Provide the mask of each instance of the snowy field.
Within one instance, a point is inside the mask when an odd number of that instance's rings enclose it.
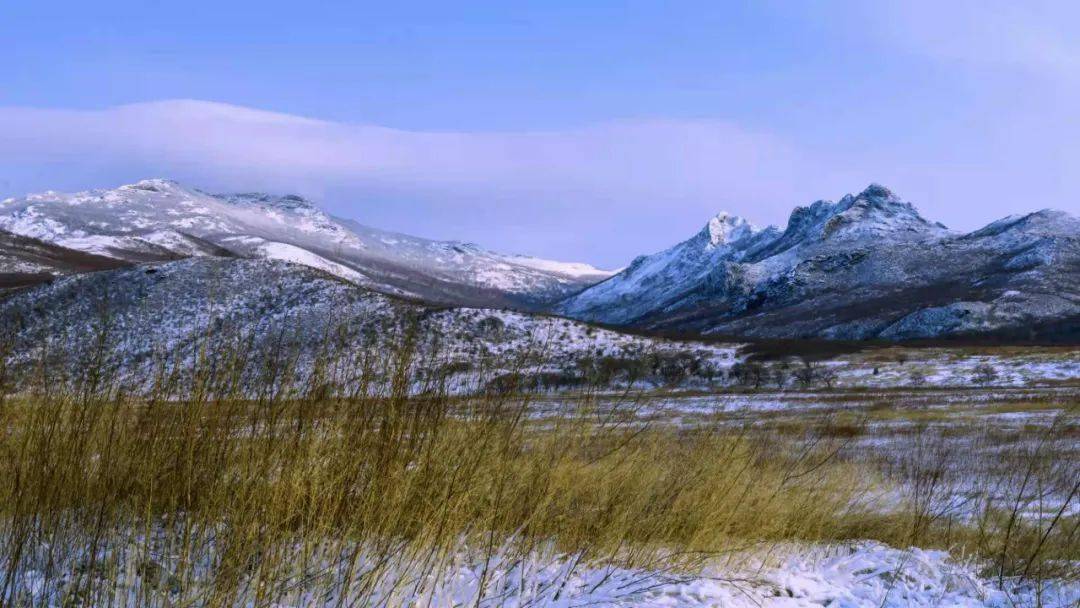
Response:
[[[1059,486],[1039,489],[1027,488],[1033,513],[1037,506],[1044,515],[1064,505],[1066,514],[1080,515],[1080,495],[1067,501],[1071,479],[1080,479],[1080,390],[1071,385],[1041,387],[974,387],[959,389],[782,390],[724,390],[707,393],[657,391],[631,395],[609,394],[584,398],[551,397],[535,404],[539,420],[584,407],[591,415],[620,417],[634,425],[674,425],[686,428],[718,426],[744,430],[764,441],[800,442],[810,440],[836,445],[837,457],[858,463],[872,463],[885,474],[907,484],[905,470],[948,465],[938,490],[939,515],[962,518],[989,498],[1000,500],[1014,495],[1024,470],[1021,462],[1009,463],[1036,453],[1058,465]]]
[[[297,565],[296,582],[273,605],[277,607],[326,607],[346,605],[449,607],[453,606],[582,608],[586,607],[749,608],[874,608],[1019,607],[1069,608],[1080,602],[1080,584],[1006,579],[1003,585],[979,575],[977,562],[954,558],[942,551],[898,550],[872,541],[829,545],[790,545],[762,547],[730,555],[694,576],[640,569],[589,565],[549,550],[511,558],[497,554],[481,559],[454,555],[437,575],[417,569],[382,565],[378,583],[372,587],[342,583],[343,560]],[[84,593],[115,606],[172,605],[170,598],[182,583],[170,574],[170,558],[136,552],[123,554],[112,566],[127,574],[104,589]],[[73,579],[45,586],[42,568],[51,567],[42,548],[39,560],[17,573],[28,592],[18,605],[61,606],[67,589],[86,582]],[[238,605],[257,605],[258,590],[248,589]],[[360,557],[358,571],[376,567]],[[200,585],[197,579],[186,582],[189,587]]]
[[[1018,518],[1044,525],[1056,518],[1080,517],[1080,390],[1066,382],[1038,387],[988,387],[848,390],[721,390],[708,393],[670,391],[647,393],[633,397],[609,395],[583,399],[602,416],[622,412],[633,424],[693,427],[717,424],[742,429],[763,441],[790,444],[812,440],[835,446],[837,459],[870,466],[898,488],[869,498],[883,511],[909,506],[912,500],[920,501],[931,518],[971,523],[990,505],[1015,510]],[[736,584],[730,572],[694,581],[669,583],[649,593],[648,600],[624,605],[703,606],[1077,606],[1080,601],[1080,554],[1073,557],[1076,580],[1055,582],[1038,595],[1030,584],[1010,587],[978,578],[974,563],[952,560],[944,551],[900,550],[865,542],[848,548],[802,548]],[[538,404],[543,416],[582,406],[582,401],[555,397]],[[926,488],[925,472],[933,471],[933,488]]]
[[[698,578],[681,579],[653,573],[605,569],[589,570],[570,576],[559,600],[551,594],[534,598],[532,605],[569,607],[584,606],[627,606],[684,608],[829,607],[853,608],[976,607],[1014,608],[1020,606],[1069,607],[1080,601],[1080,585],[1047,584],[1042,586],[1011,582],[1000,588],[976,574],[974,564],[953,560],[944,551],[900,550],[869,542],[833,546],[789,547],[776,550],[770,558],[757,564],[730,569],[715,569]],[[468,593],[452,604],[468,603]],[[510,605],[526,605],[512,601]]]

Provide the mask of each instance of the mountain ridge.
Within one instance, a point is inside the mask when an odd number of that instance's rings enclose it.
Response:
[[[434,241],[373,228],[327,214],[315,203],[299,196],[258,193],[212,194],[165,179],[148,179],[109,190],[94,190],[71,194],[48,192],[0,202],[0,229],[62,247],[132,263],[160,261],[192,256],[230,256],[280,259],[318,268],[365,287],[392,295],[407,296],[442,304],[540,309],[611,274],[584,264],[555,262],[526,256],[495,253],[474,245],[451,241]]]
[[[555,311],[575,319],[640,329],[759,338],[909,339],[1009,331],[1080,316],[1080,221],[1063,211],[1045,210],[1002,219],[964,235],[923,217],[913,205],[877,183],[856,194],[848,194],[835,202],[822,200],[794,208],[784,229],[774,227],[744,232],[719,247],[703,249],[703,236],[713,228],[713,220],[688,240],[650,256],[641,256],[624,271],[557,304]]]
[[[822,200],[793,208],[785,227],[759,227],[729,212],[717,213],[689,238],[655,254],[640,256],[619,272],[609,273],[586,265],[491,252],[473,243],[434,241],[373,228],[324,213],[317,204],[300,196],[259,193],[211,194],[168,180],[152,178],[110,190],[94,190],[70,195],[48,192],[0,203],[0,290],[24,286],[58,275],[200,257],[276,260],[306,266],[377,293],[440,306],[508,309],[556,314],[573,319],[629,329],[750,339],[878,339],[901,340],[1005,333],[1020,336],[1044,331],[1080,336],[1080,220],[1066,212],[1047,209],[1003,218],[971,232],[960,233],[923,217],[915,206],[878,183],[834,201]]]

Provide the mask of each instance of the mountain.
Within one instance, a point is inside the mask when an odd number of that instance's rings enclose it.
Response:
[[[213,267],[243,268],[242,261],[285,262],[289,272],[260,269],[262,280],[284,282],[273,291],[287,317],[287,305],[308,293],[292,264],[310,268],[313,276],[335,278],[335,288],[441,306],[512,309],[553,313],[578,320],[649,331],[737,338],[911,339],[978,336],[1012,339],[1080,339],[1080,219],[1052,209],[1003,219],[965,235],[923,218],[915,207],[879,184],[859,193],[794,209],[785,228],[760,228],[725,212],[709,220],[697,234],[667,250],[639,258],[614,276],[591,267],[495,253],[471,244],[433,241],[371,228],[326,214],[310,201],[294,195],[244,194],[212,195],[165,180],[147,180],[119,188],[68,195],[51,192],[0,202],[0,291],[56,280],[61,276],[103,270],[96,282],[135,276],[146,265],[195,270]],[[247,288],[218,288],[243,308],[260,288],[235,276]],[[192,282],[174,277],[177,293],[194,288]],[[48,295],[48,285],[30,292]],[[17,293],[25,311],[27,294]],[[90,297],[72,290],[70,298]]]
[[[557,304],[556,312],[577,319],[649,330],[761,338],[906,339],[993,335],[1012,338],[1076,338],[1080,333],[1080,220],[1063,212],[1048,210],[1000,220],[969,234],[956,233],[922,217],[915,207],[876,183],[859,194],[794,209],[785,228],[758,229],[741,219],[723,213],[711,220],[699,234],[663,252],[639,258],[620,273]]]
[[[584,264],[561,263],[524,256],[498,254],[469,243],[435,241],[379,230],[329,215],[304,198],[293,195],[279,196],[261,193],[213,195],[167,180],[151,179],[113,189],[69,194],[50,192],[0,202],[0,230],[58,247],[124,263],[160,262],[196,256],[257,258],[283,260],[313,267],[380,292],[445,304],[540,309],[612,274]]]
[[[418,358],[426,371],[443,369],[456,390],[470,389],[469,384],[511,373],[532,373],[562,382],[573,381],[582,361],[602,356],[643,359],[649,354],[693,355],[720,367],[734,363],[734,349],[729,345],[691,345],[598,329],[569,319],[503,310],[435,306],[378,293],[318,269],[276,260],[197,256],[176,261],[148,263],[97,272],[71,274],[0,296],[0,362],[21,375],[29,369],[50,369],[59,376],[97,367],[115,371],[135,389],[156,379],[154,367],[164,361],[188,361],[202,352],[252,356],[247,372],[258,373],[264,358],[280,356],[309,371],[326,346],[346,363],[362,361],[362,357],[392,357],[412,327],[416,329]],[[225,347],[204,349],[208,340],[221,340]]]

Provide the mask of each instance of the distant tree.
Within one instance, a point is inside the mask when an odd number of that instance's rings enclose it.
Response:
[[[777,389],[781,389],[785,387],[788,381],[788,373],[786,365],[776,365],[769,370],[768,377],[771,383],[775,385]]]
[[[985,385],[993,383],[998,377],[998,372],[993,366],[987,363],[982,363],[974,367],[973,371],[974,375],[974,380],[978,383]]]
[[[733,365],[731,372],[732,376],[738,384],[757,389],[761,387],[765,380],[766,376],[766,372],[762,364],[756,361],[747,361]]]
[[[793,375],[797,383],[804,388],[808,388],[814,385],[818,380],[818,366],[809,360],[804,360],[803,365],[796,369]]]
[[[824,386],[829,388],[833,387],[838,378],[836,372],[831,368],[807,359],[803,359],[802,365],[796,369],[793,375],[797,383],[804,388],[809,388],[815,386]]]
[[[909,383],[913,386],[922,386],[926,384],[927,379],[926,375],[924,371],[919,369],[913,369],[909,374]]]
[[[577,372],[582,376],[590,380],[594,380],[596,378],[597,372],[596,362],[594,358],[588,355],[582,355],[576,362]]]
[[[606,385],[622,377],[632,382],[638,379],[642,374],[642,361],[635,359],[605,355],[598,351],[594,354],[587,354],[581,357],[577,361],[578,372],[582,378],[590,382],[601,385]]]
[[[685,370],[675,362],[662,364],[659,371],[659,375],[664,384],[670,386],[674,386],[680,383],[685,377]]]
[[[830,367],[823,366],[819,369],[818,374],[819,382],[831,390],[838,379],[838,375],[836,371]]]

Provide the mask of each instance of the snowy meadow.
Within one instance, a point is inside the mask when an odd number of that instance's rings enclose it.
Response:
[[[1077,577],[1080,554],[1076,402],[1067,390],[1023,397],[1028,418],[1000,417],[1017,409],[978,393],[954,399],[884,390],[859,396],[824,390],[766,394],[743,388],[706,395],[581,386],[563,398],[506,380],[510,359],[496,370],[502,382],[475,382],[481,389],[466,395],[448,389],[448,376],[424,372],[438,359],[409,330],[370,348],[325,348],[305,358],[288,349],[242,349],[243,342],[207,339],[182,358],[159,357],[134,393],[105,364],[107,345],[81,353],[78,366],[42,356],[36,365],[5,373],[0,412],[0,556],[3,604],[15,606],[316,606],[849,605],[1070,605],[1080,597]],[[982,398],[985,411],[976,426],[958,413],[959,403]]]

